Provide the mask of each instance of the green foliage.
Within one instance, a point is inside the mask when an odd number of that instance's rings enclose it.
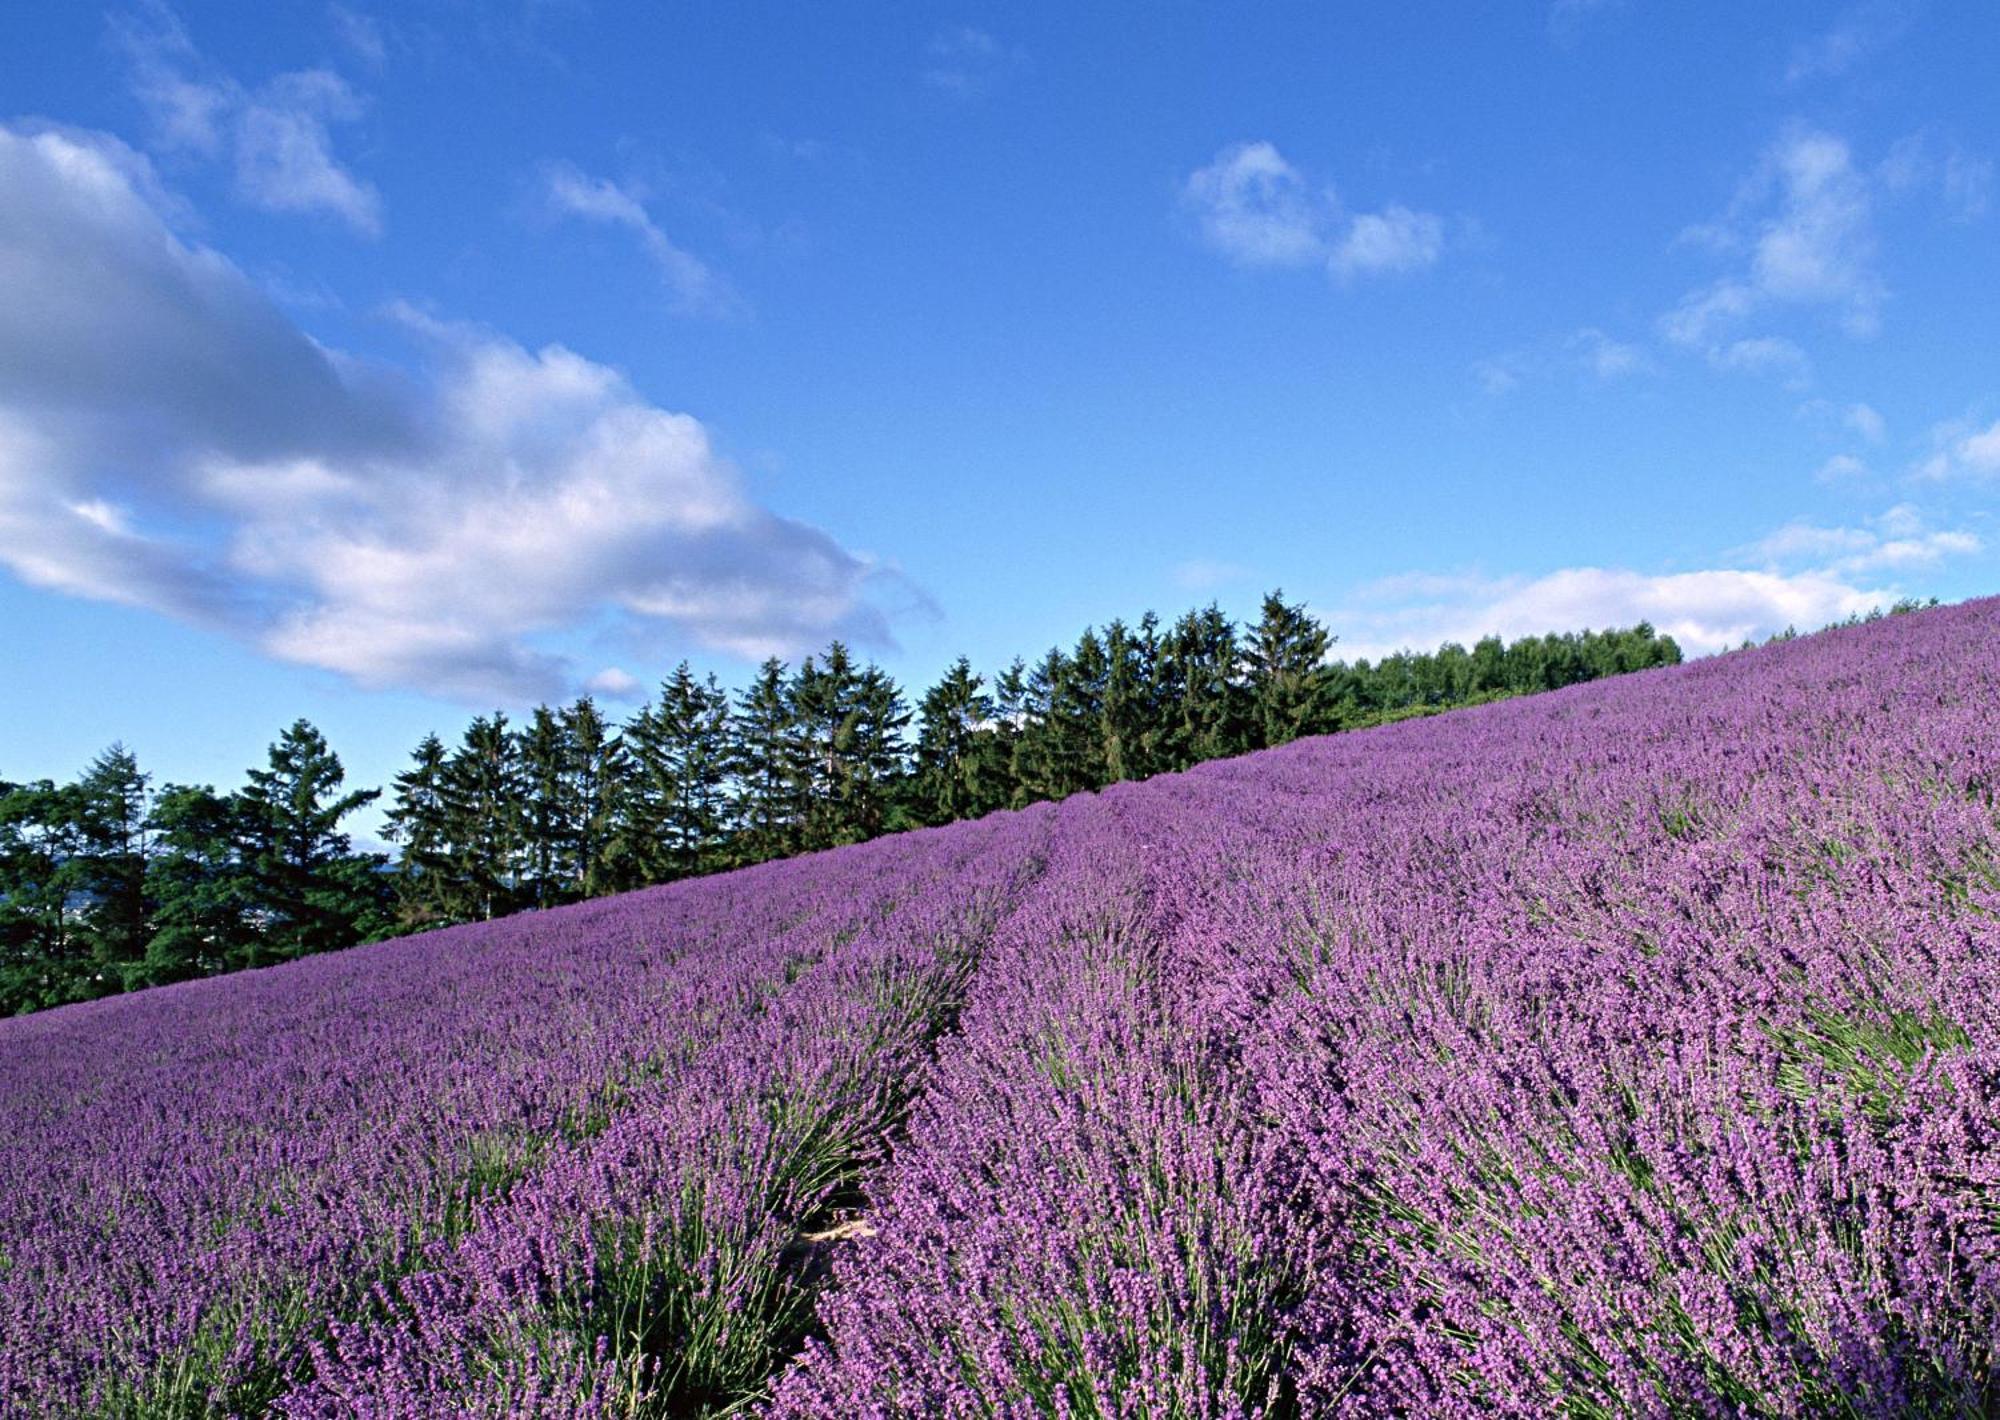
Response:
[[[345,789],[341,761],[305,720],[286,729],[237,795],[175,784],[153,795],[131,754],[114,745],[71,784],[0,782],[0,1012],[13,1012],[281,960],[398,933],[491,918],[1066,796],[1314,735],[1364,727],[1679,661],[1679,646],[1649,625],[1399,653],[1372,664],[1329,661],[1334,637],[1300,605],[1273,591],[1246,628],[1211,604],[1165,625],[1153,613],[1085,630],[1074,644],[983,677],[961,656],[911,709],[896,681],[837,641],[795,668],[770,658],[735,696],[682,661],[625,725],[612,724],[591,699],[533,709],[518,730],[501,710],[472,719],[456,747],[427,734],[393,782],[386,827],[399,859],[356,852],[339,825],[380,791]]]

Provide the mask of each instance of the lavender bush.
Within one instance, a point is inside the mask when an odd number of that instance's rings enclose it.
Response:
[[[1040,808],[626,897],[0,1023],[0,1399],[6,1414],[387,1416],[765,1413],[788,1416],[1987,1415],[2000,1406],[2000,716],[2000,602],[1888,620],[1697,664],[1291,747]]]

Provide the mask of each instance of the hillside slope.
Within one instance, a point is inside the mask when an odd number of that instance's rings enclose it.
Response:
[[[2000,823],[2000,602],[1986,601],[1248,757],[1027,811],[561,910],[0,1023],[0,1393],[10,1413],[373,1415],[682,1413],[748,1401],[781,1415],[1982,1414],[1992,1402],[2000,1303]]]

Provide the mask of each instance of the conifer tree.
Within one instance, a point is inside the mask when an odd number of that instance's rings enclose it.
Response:
[[[1281,589],[1264,597],[1260,621],[1249,630],[1243,649],[1243,662],[1252,711],[1253,729],[1258,747],[1280,746],[1319,728],[1316,720],[1324,693],[1323,664],[1331,639],[1325,628],[1307,614],[1304,606],[1285,603]]]
[[[620,876],[620,805],[631,763],[624,745],[589,697],[581,698],[562,713],[568,748],[567,787],[576,834],[573,864],[575,880],[571,888],[578,897],[589,898],[636,883],[636,875]]]
[[[203,786],[169,785],[154,800],[149,820],[155,850],[147,866],[147,893],[153,904],[151,931],[142,963],[128,977],[127,987],[161,984],[215,974],[255,962],[261,956],[256,878],[245,858],[246,835],[242,800]]]
[[[543,909],[571,900],[570,887],[577,877],[574,865],[578,832],[569,781],[571,750],[562,716],[546,705],[538,705],[518,739],[523,797],[520,819],[523,846],[522,897],[525,905]]]
[[[75,829],[70,878],[78,901],[78,930],[90,964],[74,978],[72,996],[91,997],[123,991],[128,975],[136,971],[147,947],[149,909],[146,894],[148,776],[141,772],[133,755],[121,744],[114,744],[91,763],[69,794]]]
[[[503,711],[475,718],[447,763],[444,779],[444,797],[454,885],[453,916],[461,920],[486,920],[511,912],[520,904],[523,782],[517,743]]]
[[[657,882],[689,876],[720,865],[727,823],[727,784],[730,766],[729,699],[712,675],[699,680],[684,660],[662,685],[658,700],[641,711],[626,731],[634,768],[627,816],[633,820],[633,839],[645,880]]]
[[[982,691],[984,680],[973,672],[969,660],[962,655],[920,702],[914,789],[918,816],[927,824],[943,824],[978,815],[993,806],[994,789],[988,782],[990,758],[981,754],[981,738],[993,734],[994,701]]]
[[[381,931],[386,926],[388,893],[379,855],[356,855],[339,823],[351,813],[380,796],[377,789],[342,791],[345,775],[339,759],[316,728],[302,718],[286,729],[270,748],[266,768],[249,770],[247,787],[240,793],[249,862],[259,914],[268,920],[260,956],[281,960],[351,945]]]
[[[387,836],[401,848],[397,872],[398,924],[404,931],[417,931],[454,922],[454,907],[462,896],[455,887],[450,838],[450,825],[446,794],[447,752],[441,739],[433,732],[426,735],[413,752],[411,766],[393,780],[394,795],[387,817]]]
[[[735,786],[736,862],[757,862],[795,852],[801,840],[803,786],[807,775],[803,745],[785,664],[774,657],[763,662],[751,684],[739,693],[731,721],[733,743],[731,769]]]

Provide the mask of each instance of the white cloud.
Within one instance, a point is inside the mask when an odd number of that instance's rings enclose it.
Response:
[[[1686,654],[1699,655],[1727,649],[1792,626],[1813,627],[1895,601],[1895,589],[1858,586],[1819,570],[1787,574],[1743,568],[1652,574],[1616,568],[1576,567],[1531,578],[1465,579],[1415,600],[1401,580],[1364,589],[1360,597],[1328,618],[1342,632],[1333,654],[1346,659],[1375,659],[1403,648],[1432,648],[1448,640],[1467,645],[1490,633],[1508,639],[1554,631],[1629,626],[1643,620],[1675,638]]]
[[[1805,565],[1822,574],[1839,577],[1932,566],[1948,557],[1974,554],[1982,550],[1982,541],[1968,530],[1931,528],[1920,510],[1910,503],[1898,504],[1860,526],[1829,527],[1805,521],[1790,522],[1743,551],[1748,558],[1773,570]]]
[[[1855,456],[1847,454],[1837,454],[1828,458],[1814,473],[1815,480],[1822,483],[1834,483],[1867,477],[1869,470],[1865,462]]]
[[[591,676],[584,683],[584,688],[587,693],[616,701],[632,701],[641,698],[641,683],[636,676],[619,667],[605,667]]]
[[[1849,8],[1830,28],[1795,48],[1785,74],[1787,82],[1795,84],[1818,78],[1838,78],[1850,72],[1866,58],[1899,38],[1909,23],[1909,7],[1905,4],[1873,0]]]
[[[1584,327],[1565,336],[1546,338],[1529,345],[1474,361],[1471,372],[1486,395],[1502,396],[1530,380],[1540,380],[1556,375],[1585,375],[1591,383],[1602,385],[1655,371],[1653,359],[1637,346],[1618,341],[1596,327]]]
[[[1392,204],[1381,212],[1360,214],[1352,218],[1345,233],[1329,257],[1330,268],[1342,278],[1385,273],[1400,273],[1424,268],[1435,263],[1443,246],[1443,223],[1439,217]]]
[[[1546,632],[1631,625],[1644,619],[1671,636],[1690,654],[1709,654],[1792,627],[1807,629],[1894,603],[1903,593],[1889,578],[1983,551],[1983,542],[1969,530],[1933,528],[1919,508],[1905,502],[1853,527],[1830,527],[1797,520],[1726,556],[1727,566],[1656,574],[1621,568],[1574,567],[1538,576],[1498,577],[1407,574],[1366,585],[1329,619],[1342,634],[1334,652],[1345,659],[1375,659],[1400,649],[1433,647],[1447,640],[1467,645],[1490,633],[1507,639]]]
[[[1210,164],[1195,171],[1183,186],[1183,200],[1195,214],[1204,240],[1226,257],[1243,266],[1302,266],[1323,260],[1326,254],[1322,232],[1331,215],[1331,197],[1312,194],[1298,171],[1269,142],[1251,142],[1223,149]]]
[[[1804,351],[1796,343],[1783,338],[1769,336],[1735,340],[1709,350],[1709,361],[1718,369],[1755,374],[1767,374],[1785,377],[1789,388],[1803,388],[1809,380],[1811,365]]]
[[[1855,403],[1848,406],[1842,418],[1847,427],[1871,444],[1880,444],[1886,438],[1886,424],[1879,412],[1866,403]]]
[[[383,23],[376,18],[338,3],[329,5],[329,19],[336,36],[343,44],[368,66],[379,69],[387,60],[388,46]]]
[[[1173,568],[1172,575],[1176,585],[1186,590],[1204,592],[1244,580],[1251,574],[1249,569],[1239,564],[1215,559],[1199,558],[1182,561]]]
[[[1662,333],[1675,344],[1708,351],[1725,368],[1770,368],[1726,354],[1745,339],[1735,332],[1749,317],[1785,307],[1831,310],[1848,334],[1862,336],[1875,332],[1887,291],[1874,269],[1873,191],[1869,177],[1856,167],[1847,143],[1833,135],[1800,125],[1771,146],[1722,219],[1684,232],[1684,238],[1741,259],[1738,271],[1689,292],[1661,321]],[[1751,337],[1753,351],[1768,337]]]
[[[366,106],[346,82],[331,70],[311,69],[280,74],[259,88],[248,89],[205,65],[177,18],[162,4],[114,21],[114,33],[132,64],[134,92],[151,115],[155,144],[164,150],[232,161],[238,198],[262,210],[333,215],[363,235],[379,235],[382,225],[380,196],[373,186],[355,177],[333,156],[332,125],[357,120]]]
[[[653,220],[635,191],[605,179],[591,178],[567,163],[548,164],[543,173],[546,201],[556,214],[623,228],[635,235],[667,286],[674,309],[684,314],[726,316],[738,313],[742,305],[726,281],[705,263],[673,242]]]
[[[1003,43],[986,30],[965,26],[936,33],[926,45],[927,63],[921,75],[925,86],[958,99],[968,100],[982,96],[1027,62],[1027,52],[1019,46]]]
[[[363,234],[378,235],[382,227],[380,197],[372,186],[356,179],[332,155],[329,123],[358,119],[364,106],[341,78],[324,69],[281,75],[245,99],[236,115],[235,166],[238,191],[253,205],[272,211],[333,214]]]
[[[1915,472],[1921,479],[1940,480],[1956,478],[1985,479],[2000,476],[2000,419],[1982,428],[1972,419],[1946,421],[1934,427],[1931,433],[1933,452],[1915,468]]]
[[[531,352],[500,336],[400,312],[425,358],[409,371],[364,363],[316,345],[222,255],[176,237],[140,177],[144,161],[108,138],[0,126],[0,382],[0,563],[34,586],[139,606],[236,635],[281,658],[332,670],[368,686],[398,685],[475,698],[560,695],[576,677],[552,642],[584,623],[642,633],[661,626],[743,657],[795,652],[835,635],[883,645],[887,620],[866,596],[879,571],[820,531],[759,507],[696,419],[650,405],[617,372],[556,345]]]
[[[1220,151],[1210,163],[1194,171],[1182,185],[1181,199],[1206,243],[1234,263],[1246,267],[1298,267],[1321,265],[1340,280],[1413,271],[1436,263],[1444,247],[1444,226],[1440,217],[1393,202],[1378,212],[1345,213],[1332,187],[1313,188],[1270,142],[1237,143]]]
[[[1645,372],[1652,368],[1651,360],[1637,346],[1617,341],[1597,328],[1583,328],[1570,338],[1570,345],[1579,352],[1585,368],[1599,379],[1607,381]]]

